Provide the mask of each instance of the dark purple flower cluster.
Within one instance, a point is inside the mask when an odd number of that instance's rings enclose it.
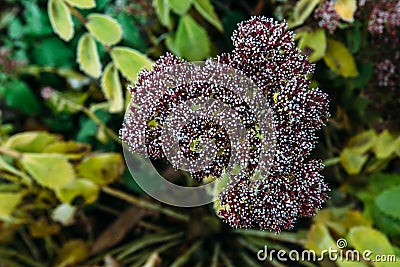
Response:
[[[156,89],[168,86],[168,81],[163,81],[162,74],[166,67],[182,64],[184,61],[169,54],[159,59],[151,71],[144,70],[140,73],[136,86],[131,88],[132,102],[131,112],[125,119],[123,127],[120,132],[121,139],[128,144],[131,150],[140,152],[153,158],[164,158],[165,154],[161,145],[163,141],[161,125],[166,121],[167,114],[181,103],[197,98],[211,98],[220,101],[236,110],[247,131],[251,133],[250,142],[250,159],[245,170],[231,176],[230,181],[218,197],[218,215],[226,222],[233,227],[266,229],[277,232],[291,228],[300,216],[312,216],[328,198],[327,193],[329,189],[320,173],[323,166],[319,161],[307,160],[317,141],[315,134],[325,123],[329,117],[328,108],[328,97],[318,89],[310,89],[307,77],[313,71],[313,67],[295,46],[293,32],[287,31],[286,22],[279,22],[263,17],[252,17],[249,21],[241,22],[232,37],[234,48],[233,52],[216,57],[215,62],[245,74],[260,89],[273,112],[273,126],[276,138],[276,147],[268,174],[261,178],[254,178],[254,171],[260,163],[256,158],[259,153],[261,142],[257,134],[257,123],[245,104],[226,87],[213,85],[206,82],[187,82],[163,93]],[[232,147],[232,143],[222,125],[205,118],[199,117],[179,131],[181,152],[187,158],[194,160],[198,156],[189,141],[203,136],[213,139],[219,151],[213,162],[201,171],[192,172],[192,176],[200,180],[210,175],[218,177],[228,164],[231,153],[234,149],[241,151],[240,147]],[[141,106],[152,111],[153,116],[147,118],[141,117]]]
[[[319,27],[329,30],[332,34],[335,31],[339,24],[341,18],[340,17],[337,13],[334,8],[334,4],[335,0],[327,0],[319,7],[315,9],[314,14],[314,18],[318,20],[318,23]]]
[[[400,26],[400,1],[374,1],[376,2],[373,7],[370,15],[368,29],[372,34],[383,34],[384,32],[390,35],[394,36],[398,35],[398,31]]]
[[[316,89],[309,89],[309,83],[306,76],[313,71],[313,67],[296,47],[293,38],[293,33],[287,30],[286,22],[279,22],[262,17],[254,17],[247,21],[240,23],[232,38],[235,47],[232,53],[224,55],[218,58],[219,62],[229,65],[244,72],[247,76],[251,78],[264,93],[275,114],[277,137],[276,150],[269,176],[262,180],[253,181],[244,177],[239,183],[233,183],[220,196],[221,207],[227,207],[219,211],[219,215],[233,227],[238,227],[267,229],[277,232],[292,227],[298,217],[303,216],[313,216],[315,212],[327,198],[328,188],[319,172],[323,167],[321,163],[317,161],[307,162],[307,158],[314,147],[316,141],[315,132],[323,126],[329,117],[327,95]]]

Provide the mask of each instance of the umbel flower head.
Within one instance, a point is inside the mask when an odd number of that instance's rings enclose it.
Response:
[[[315,132],[323,126],[329,117],[327,96],[318,89],[310,89],[307,77],[313,71],[313,67],[295,46],[293,32],[287,31],[286,22],[279,22],[263,17],[253,17],[249,20],[240,23],[232,38],[234,49],[231,53],[224,54],[211,61],[239,71],[247,76],[258,88],[273,112],[271,120],[274,130],[275,148],[268,173],[255,180],[255,171],[261,163],[258,159],[264,140],[260,138],[259,129],[249,106],[230,90],[225,87],[206,82],[185,83],[172,89],[161,92],[160,88],[168,87],[168,81],[162,81],[159,76],[168,67],[184,63],[184,61],[170,54],[161,57],[151,71],[143,70],[139,76],[136,85],[130,89],[132,94],[132,110],[126,117],[120,133],[121,138],[132,151],[140,152],[152,158],[164,158],[166,153],[161,145],[165,137],[160,126],[167,121],[168,116],[180,103],[197,98],[212,98],[234,108],[246,130],[250,151],[250,159],[246,162],[246,167],[237,174],[233,175],[218,196],[217,214],[227,223],[234,228],[256,228],[278,232],[292,227],[299,216],[313,216],[327,198],[327,187],[320,172],[323,166],[319,160],[307,160],[317,141]],[[191,140],[196,140],[203,136],[214,140],[218,152],[213,161],[202,170],[191,172],[192,176],[200,180],[208,176],[219,177],[226,168],[233,151],[242,151],[241,144],[231,142],[224,124],[200,116],[174,134],[179,135],[180,153],[193,161],[202,156],[193,148]],[[144,117],[140,107],[151,111],[151,117]]]

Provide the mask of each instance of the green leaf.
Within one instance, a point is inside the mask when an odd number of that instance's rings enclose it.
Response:
[[[190,9],[192,2],[192,0],[168,0],[169,4],[169,5],[174,12],[180,15],[184,15]]]
[[[116,20],[111,17],[107,15],[99,14],[91,14],[87,17],[89,21],[85,24],[90,33],[94,36],[97,40],[105,45],[113,45],[119,43],[122,38],[122,29],[120,25]]]
[[[341,152],[340,157],[340,161],[342,165],[348,174],[354,175],[359,173],[366,162],[368,158],[368,156],[366,155],[362,155],[348,148],[346,148]]]
[[[105,185],[111,183],[121,176],[124,170],[124,162],[120,154],[116,153],[105,153],[92,156],[87,159],[81,163],[77,167],[77,172],[80,177],[83,177],[93,181],[94,182],[99,185]]]
[[[205,29],[195,21],[190,15],[185,15],[180,18],[175,40],[175,44],[176,48],[179,53],[178,55],[186,59],[191,61],[200,60],[204,59],[208,57],[210,53],[210,42],[209,38]]]
[[[170,11],[169,0],[153,0],[153,6],[156,12],[157,16],[163,26],[170,28],[172,27],[172,19],[171,21]]]
[[[222,32],[223,30],[223,26],[215,11],[214,7],[211,3],[210,0],[195,0],[194,2],[194,6],[197,11],[209,22],[214,26],[220,31]]]
[[[113,62],[115,65],[127,79],[134,83],[136,81],[137,75],[141,69],[145,68],[149,69],[153,62],[145,55],[136,50],[130,48],[124,47],[114,47],[111,51],[111,55]]]
[[[346,146],[348,148],[352,149],[353,152],[357,153],[362,154],[368,151],[375,143],[375,141],[377,137],[376,131],[372,129],[360,133],[351,138]]]
[[[57,198],[61,201],[65,203],[71,204],[75,199],[79,197],[83,197],[85,204],[90,204],[96,201],[98,197],[99,191],[99,186],[92,181],[87,179],[76,179],[66,186],[59,188],[55,190]]]
[[[104,71],[102,78],[101,85],[103,92],[107,100],[109,101],[110,105],[109,109],[110,113],[117,113],[122,111],[124,107],[124,102],[122,90],[118,72],[113,63],[112,62],[107,65]]]
[[[292,28],[303,24],[307,18],[311,15],[313,11],[320,1],[318,0],[299,0],[301,1],[297,1],[296,5],[294,8],[293,14],[293,18],[291,22],[289,20],[289,28]]]
[[[62,39],[66,41],[71,40],[74,34],[74,27],[70,12],[67,6],[63,0],[49,0],[48,5],[48,13],[52,27],[56,34]]]
[[[94,78],[99,78],[101,74],[101,65],[96,45],[95,40],[88,33],[84,33],[86,34],[82,35],[78,43],[77,60],[80,66],[80,69],[86,73]]]
[[[5,84],[4,90],[1,97],[5,99],[6,103],[8,106],[24,112],[25,113],[30,115],[39,113],[40,107],[38,100],[25,83],[19,80],[13,79],[11,81]]]
[[[298,33],[302,36],[298,44],[299,48],[304,51],[305,48],[311,49],[311,53],[308,57],[309,61],[311,62],[315,62],[323,58],[326,52],[327,42],[325,31],[321,29],[317,29],[317,30],[310,32],[304,32]]]
[[[57,37],[52,37],[41,40],[38,44],[34,46],[33,55],[35,62],[39,65],[48,67],[50,66],[59,68],[62,67],[74,67],[74,60],[75,56],[73,50],[64,42]]]
[[[50,154],[24,153],[21,162],[23,166],[27,171],[40,185],[54,189],[62,187],[67,185],[72,182],[75,178],[74,170],[72,166],[64,156],[57,154]]]
[[[145,39],[143,38],[142,37],[140,33],[140,29],[131,16],[123,13],[119,13],[117,16],[117,20],[121,25],[123,33],[123,39],[128,45],[141,51],[146,51],[147,47],[147,43]]]
[[[393,255],[394,253],[393,249],[389,241],[385,235],[379,231],[367,226],[358,226],[351,228],[348,234],[348,239],[350,243],[353,247],[363,253],[366,250],[371,250],[372,254],[369,259],[374,259],[378,255]],[[374,266],[389,266],[384,264],[378,264],[378,262],[375,262]]]
[[[326,53],[324,57],[324,60],[328,67],[334,72],[344,77],[357,77],[358,73],[354,59],[352,55],[346,47],[341,43],[337,41],[332,39],[328,39]]]
[[[67,2],[72,6],[77,7],[83,9],[88,9],[96,7],[96,3],[95,0],[64,0]]]
[[[400,186],[396,186],[398,187],[393,187],[388,189],[384,191],[375,199],[375,203],[380,210],[386,214],[394,218],[399,219],[400,219],[400,211],[399,207],[400,199]]]
[[[61,248],[58,252],[58,257],[56,265],[56,267],[64,267],[74,265],[83,261],[89,257],[90,253],[89,246],[82,240],[72,240],[63,244]]]
[[[25,33],[35,36],[38,36],[47,35],[53,32],[49,22],[48,18],[46,15],[45,10],[40,8],[36,2],[32,1],[25,1],[24,4],[25,7],[24,14],[25,21],[26,23],[23,29]]]
[[[388,130],[384,130],[377,138],[375,143],[373,147],[373,150],[375,154],[378,159],[383,159],[388,158],[393,152],[394,154],[395,148],[394,141],[395,141],[394,137]]]
[[[60,139],[56,136],[45,132],[30,131],[19,133],[10,137],[5,144],[5,146],[14,150],[21,152],[28,152],[37,153],[41,152],[49,145],[56,143]]]
[[[353,22],[354,20],[354,15],[356,11],[357,7],[357,1],[355,0],[336,0],[334,4],[334,8],[336,12],[341,18],[343,20],[349,22]]]
[[[0,218],[1,220],[10,221],[12,220],[11,215],[16,207],[18,206],[22,199],[22,195],[21,193],[9,192],[1,192],[0,195],[0,204],[1,202],[0,209]]]

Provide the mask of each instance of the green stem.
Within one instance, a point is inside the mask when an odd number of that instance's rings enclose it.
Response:
[[[189,216],[182,214],[176,212],[170,209],[161,206],[157,204],[152,203],[140,198],[135,197],[127,194],[124,192],[106,186],[101,189],[105,193],[120,199],[137,206],[147,209],[159,212],[170,217],[183,221],[188,222],[189,220]]]
[[[100,127],[101,127],[108,136],[116,142],[120,144],[122,144],[122,142],[118,136],[117,134],[116,134],[100,120],[100,118],[95,115],[91,110],[86,108],[86,107],[81,106],[81,110],[91,119]]]

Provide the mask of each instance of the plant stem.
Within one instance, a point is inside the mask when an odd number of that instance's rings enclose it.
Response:
[[[11,157],[16,159],[20,159],[22,158],[22,154],[14,150],[4,147],[0,147],[0,154],[3,154]]]
[[[81,110],[91,119],[100,127],[104,130],[107,135],[116,142],[120,144],[122,144],[122,142],[118,136],[108,127],[101,121],[99,117],[98,117],[89,109],[83,106],[81,106]]]
[[[188,222],[189,220],[189,216],[178,213],[170,209],[161,206],[157,204],[152,203],[140,198],[135,197],[127,194],[124,192],[106,186],[106,187],[101,188],[103,192],[110,195],[123,200],[134,205],[147,209],[159,212],[170,217],[183,221]]]
[[[67,6],[68,8],[75,17],[84,25],[88,22],[88,20],[80,14],[78,10],[77,10],[72,6],[68,3],[64,1],[64,2]]]

